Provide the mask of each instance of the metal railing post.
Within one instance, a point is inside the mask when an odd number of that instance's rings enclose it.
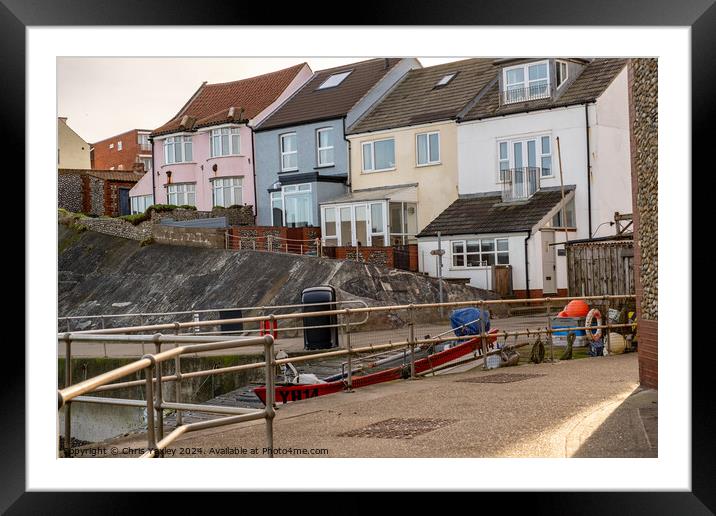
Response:
[[[71,458],[71,402],[67,401],[65,406],[64,453],[67,458]],[[72,382],[71,355],[71,346],[70,333],[65,334],[65,344],[66,348],[65,359],[65,387],[71,386]]]
[[[181,367],[181,354],[179,354],[174,358],[175,374],[176,379],[174,383],[175,393],[175,399],[176,403],[181,403],[181,384],[182,380]],[[181,410],[176,410],[176,427],[182,426],[183,421],[183,415]],[[179,329],[177,326],[175,329],[175,335],[179,335]],[[179,343],[175,343],[175,347],[179,347]]]
[[[148,445],[147,450],[150,451],[156,450],[155,428],[154,407],[154,391],[153,387],[155,360],[153,355],[145,355],[141,358],[146,358],[150,360],[152,365],[148,366],[145,371],[145,376],[146,380],[145,385],[146,392],[145,394],[146,402],[147,424],[147,437]]]
[[[609,314],[610,308],[610,301],[609,296],[604,296],[605,307],[606,317],[606,334],[604,339],[606,347],[608,353],[611,354],[610,337],[610,318]]]
[[[193,312],[192,315],[192,322],[194,322],[196,323],[200,322],[199,314],[197,312]],[[200,327],[198,326],[194,326],[193,329],[193,333],[199,333],[200,331]]]
[[[547,325],[548,331],[548,339],[550,351],[550,362],[554,364],[553,341],[553,336],[551,320],[551,315],[550,317],[551,309],[551,298],[545,298],[546,312]]]
[[[163,409],[163,397],[162,374],[162,364],[161,362],[155,365],[156,385],[155,394],[156,400],[154,404],[154,408],[156,412],[156,429],[155,433],[158,440],[160,441],[164,438],[163,426],[164,428]],[[157,354],[161,353],[161,344],[159,341],[160,334],[154,334],[156,355]],[[163,450],[157,453],[158,458],[164,456]]]
[[[352,348],[350,328],[350,309],[346,307],[345,311],[344,332],[346,344],[347,352],[348,350],[347,359],[347,386],[344,392],[353,392],[352,385]]]
[[[274,356],[274,344],[273,339],[270,335],[264,336],[265,342],[265,365],[266,403],[265,410],[266,426],[267,446],[269,453],[269,457],[273,458],[274,454],[273,451],[274,447],[273,438],[273,419],[275,416],[275,384],[274,377],[275,373]]]
[[[481,348],[481,352],[483,359],[483,370],[487,369],[487,355],[486,357],[487,349],[486,341],[485,324],[484,318],[485,316],[485,301],[481,299],[480,304],[480,332]]]
[[[104,358],[108,358],[107,351],[107,346],[106,342],[104,343],[103,344]],[[100,320],[101,322],[101,328],[104,329],[105,329],[105,320],[104,316],[101,316]]]
[[[415,318],[414,314],[415,308],[413,304],[410,304],[409,309],[409,337],[411,357],[410,360],[410,378],[415,380],[415,330],[414,326],[415,322]]]

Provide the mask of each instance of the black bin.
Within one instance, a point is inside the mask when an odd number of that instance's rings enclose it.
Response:
[[[227,323],[219,325],[222,332],[241,332],[244,330],[242,321],[237,323]],[[229,319],[242,318],[243,316],[241,310],[228,310],[220,312],[220,319]]]
[[[305,318],[303,319],[304,333],[304,350],[326,349],[337,347],[338,343],[337,315],[327,315]],[[336,296],[335,289],[331,286],[321,286],[317,287],[306,288],[302,291],[301,304],[332,303],[318,306],[303,306],[303,312],[318,312],[336,310]],[[326,326],[331,324],[334,327],[309,329],[310,327],[317,326]]]

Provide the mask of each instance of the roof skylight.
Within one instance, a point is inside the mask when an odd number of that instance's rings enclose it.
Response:
[[[455,76],[458,72],[452,72],[441,77],[439,81],[437,82],[435,86],[438,87],[447,85]]]
[[[350,71],[341,72],[333,74],[326,79],[317,89],[324,89],[334,87],[340,85],[345,79],[353,70],[348,70]]]

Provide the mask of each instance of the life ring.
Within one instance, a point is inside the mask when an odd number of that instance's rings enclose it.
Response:
[[[598,309],[594,308],[589,311],[586,317],[585,322],[585,327],[590,327],[594,318],[596,318],[598,326],[602,327],[602,317],[601,313]],[[592,341],[596,341],[601,339],[602,333],[602,328],[598,328],[596,331],[586,330],[586,334],[589,336]]]

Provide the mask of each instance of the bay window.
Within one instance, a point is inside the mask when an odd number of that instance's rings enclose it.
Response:
[[[390,237],[391,245],[403,245],[415,242],[415,235],[417,232],[417,216],[415,203],[395,202],[389,202],[389,215]]]
[[[281,169],[281,171],[290,171],[297,170],[297,150],[296,133],[288,133],[280,136]]]
[[[323,210],[323,226],[322,230],[323,236],[323,241],[325,246],[338,246],[336,217],[336,208],[330,207]]]
[[[308,183],[304,184],[283,186],[281,191],[271,192],[272,220],[272,226],[300,227],[309,226],[313,225],[313,206],[311,184]]]
[[[498,264],[509,264],[509,247],[507,238],[482,238],[484,239],[464,240],[456,240],[451,242],[452,266],[457,268],[490,266]]]
[[[239,177],[234,177],[232,178],[220,178],[214,179],[212,183],[213,199],[213,206],[228,207],[242,204],[243,182],[243,178]]]
[[[172,137],[166,138],[164,143],[165,159],[165,163],[168,164],[191,162],[193,158],[192,153],[192,140],[191,136],[176,136]]]
[[[432,132],[428,133],[416,134],[417,153],[417,162],[418,166],[436,164],[440,162],[440,147],[439,132]]]
[[[318,167],[334,165],[334,155],[333,128],[323,128],[317,130],[316,134],[317,148],[317,155]]]
[[[393,138],[362,143],[363,169],[364,172],[376,172],[395,168],[395,143]]]
[[[179,183],[175,184],[171,184],[167,185],[167,195],[169,204],[180,206],[183,205],[195,205],[195,191],[196,183]]]
[[[211,156],[214,157],[240,154],[240,143],[239,128],[233,127],[222,128],[211,130]]]
[[[329,246],[377,246],[382,247],[386,245],[387,228],[384,213],[386,201],[369,202],[322,207],[322,230],[324,245]]]
[[[150,193],[149,195],[135,196],[130,197],[131,205],[131,213],[134,214],[144,213],[148,207],[152,204],[152,197],[153,197]]]

